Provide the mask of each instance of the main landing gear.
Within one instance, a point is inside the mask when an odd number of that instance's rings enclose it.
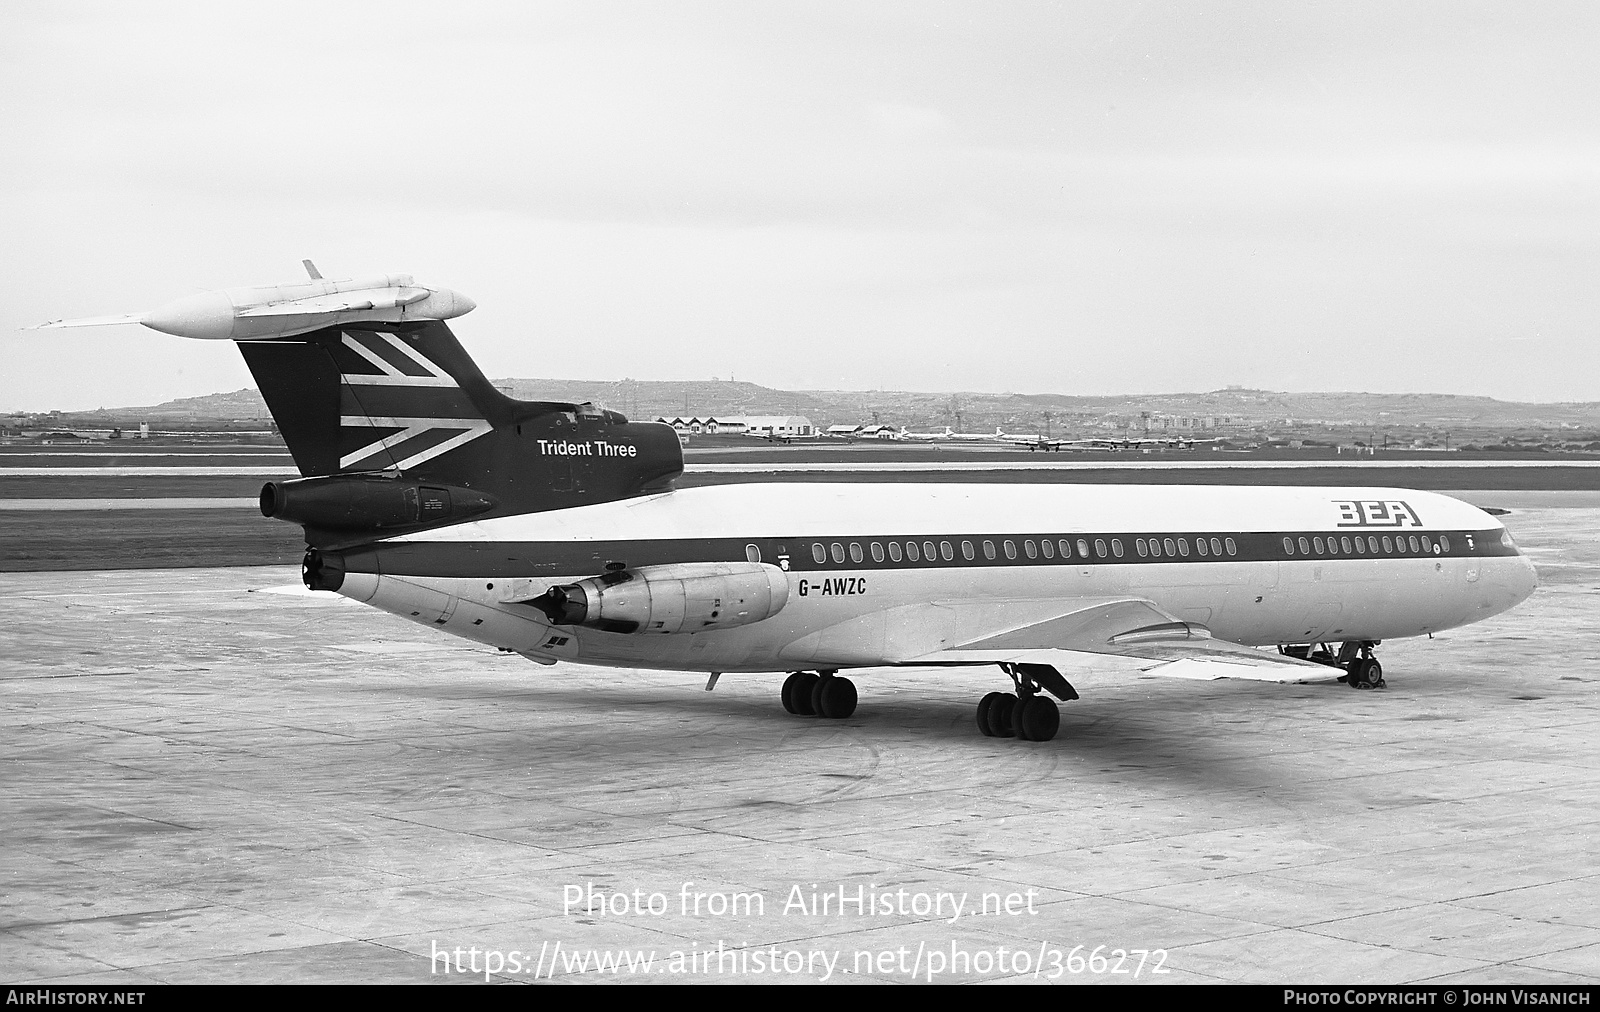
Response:
[[[783,684],[781,698],[784,709],[791,714],[839,719],[847,718],[855,712],[858,699],[856,688],[850,679],[838,676],[832,669],[819,672],[792,672]]]
[[[1387,687],[1382,668],[1373,651],[1382,641],[1347,641],[1338,645],[1336,650],[1333,644],[1325,643],[1301,645],[1286,645],[1278,647],[1282,654],[1342,669],[1347,673],[1337,679],[1355,689],[1381,689]]]
[[[1016,693],[991,692],[984,696],[977,706],[977,727],[987,737],[1012,737],[1034,741],[1049,741],[1057,734],[1060,722],[1059,710],[1055,702],[1043,693],[1046,688],[1064,701],[1078,700],[1078,692],[1050,665],[1018,663],[1000,663],[1000,667],[1012,680],[1016,687]]]

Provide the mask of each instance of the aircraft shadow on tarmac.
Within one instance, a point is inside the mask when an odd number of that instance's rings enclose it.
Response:
[[[525,728],[483,728],[464,746],[501,756],[519,750],[529,733],[541,735],[539,749],[558,745],[567,754],[604,753],[615,764],[727,763],[727,753],[747,753],[756,738],[763,753],[794,752],[807,755],[807,771],[818,776],[842,776],[825,756],[834,751],[860,777],[855,761],[865,749],[876,755],[892,749],[914,754],[932,748],[936,765],[990,763],[1008,779],[1038,782],[1070,759],[1167,789],[1199,793],[1271,792],[1280,786],[1302,797],[1307,786],[1301,767],[1286,768],[1282,758],[1305,751],[1309,707],[1324,712],[1327,721],[1340,724],[1357,718],[1349,708],[1356,695],[1342,685],[1164,685],[1150,691],[1144,682],[1102,689],[1085,702],[1064,705],[1061,732],[1046,744],[981,736],[973,723],[970,701],[945,686],[919,696],[915,680],[878,682],[886,692],[874,694],[872,676],[863,679],[862,707],[850,719],[824,720],[787,714],[776,701],[778,678],[758,675],[731,693],[728,674],[716,693],[685,683],[678,692],[658,685],[644,693],[624,685],[545,684],[525,687],[450,684],[393,686],[394,694],[437,701],[493,701],[503,718],[521,709],[529,715]],[[1328,739],[1329,749],[1346,744],[1342,735]]]

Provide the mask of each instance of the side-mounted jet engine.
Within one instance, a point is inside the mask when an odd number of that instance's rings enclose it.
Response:
[[[569,585],[558,586],[525,603],[541,611],[553,625],[585,626],[616,633],[691,633],[753,624],[776,615],[788,601],[789,587],[785,573],[777,567],[761,562],[662,565],[617,571]]]

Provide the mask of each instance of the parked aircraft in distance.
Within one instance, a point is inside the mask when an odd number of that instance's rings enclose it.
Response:
[[[1058,732],[1059,711],[1051,699],[1077,699],[1067,676],[1082,652],[1143,658],[1160,671],[1304,681],[1309,676],[1336,676],[1354,689],[1386,684],[1374,650],[1383,639],[1420,636],[1503,613],[1533,592],[1534,569],[1496,517],[1444,495],[1395,488],[897,483],[749,483],[674,489],[683,454],[674,430],[582,403],[516,401],[487,381],[442,320],[442,312],[419,319],[388,306],[388,289],[427,293],[405,307],[447,300],[407,278],[383,288],[371,310],[357,310],[344,289],[334,301],[295,304],[291,329],[256,333],[248,321],[260,305],[280,305],[234,295],[196,297],[182,327],[146,326],[202,337],[232,336],[258,382],[302,477],[269,483],[261,490],[262,514],[302,525],[307,541],[304,581],[433,628],[540,661],[720,672],[787,672],[780,699],[789,712],[828,718],[850,717],[858,697],[846,669],[921,665],[999,667],[1013,690],[984,694],[975,713],[982,734],[1046,741]]]
[[[924,442],[953,442],[998,443],[1007,441],[1009,437],[997,426],[994,434],[974,433],[958,433],[947,425],[942,432],[930,433],[909,432],[903,426],[896,438],[903,441]]]
[[[1026,447],[1031,450],[1051,451],[1136,450],[1169,449],[1187,450],[1204,443],[1219,443],[1221,439],[1196,439],[1189,437],[1151,438],[1127,438],[1093,437],[1081,439],[1050,438],[1040,435],[1029,436],[1025,435],[1007,434],[1001,437],[1004,441]]]

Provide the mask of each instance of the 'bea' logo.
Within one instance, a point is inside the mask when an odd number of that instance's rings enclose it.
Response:
[[[1334,501],[1341,513],[1337,527],[1401,527],[1407,525],[1420,527],[1424,524],[1414,509],[1405,501]]]

